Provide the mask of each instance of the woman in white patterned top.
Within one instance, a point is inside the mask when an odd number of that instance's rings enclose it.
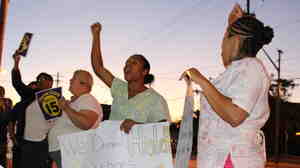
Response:
[[[203,89],[203,96],[201,99],[201,113],[199,121],[198,150],[198,167],[203,168],[264,168],[265,164],[264,136],[260,129],[265,123],[269,116],[268,93],[270,82],[270,78],[263,64],[256,56],[257,52],[266,44],[270,43],[273,37],[273,32],[272,28],[263,26],[264,24],[252,16],[246,15],[242,10],[239,5],[236,4],[229,16],[229,25],[224,36],[222,46],[222,58],[226,71],[213,81],[210,81],[205,77],[195,68],[191,68],[185,71],[182,76],[189,75],[189,78]]]

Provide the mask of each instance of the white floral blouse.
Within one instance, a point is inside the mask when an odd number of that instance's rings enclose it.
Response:
[[[212,82],[215,87],[224,95],[232,99],[232,102],[249,113],[248,118],[240,125],[234,128],[219,117],[211,107],[204,96],[201,96],[201,109],[199,121],[198,150],[198,168],[224,168],[225,161],[228,155],[231,154],[231,159],[235,168],[264,168],[266,159],[265,154],[264,134],[260,130],[268,119],[270,111],[268,101],[268,94],[270,83],[270,78],[264,66],[260,60],[256,58],[245,58],[234,62],[226,69],[227,70]]]

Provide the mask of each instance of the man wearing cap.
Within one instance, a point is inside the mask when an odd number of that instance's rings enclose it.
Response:
[[[62,98],[59,102],[59,108],[63,110],[62,116],[57,121],[54,127],[50,130],[48,138],[49,144],[50,157],[56,162],[58,168],[62,167],[61,161],[61,157],[60,148],[57,137],[61,135],[69,134],[79,132],[85,130],[97,128],[101,120],[103,115],[101,106],[93,95],[90,94],[93,84],[93,80],[92,75],[88,72],[84,70],[76,70],[73,76],[70,80],[70,85],[69,90],[73,95],[70,101],[68,101]]]
[[[24,84],[22,80],[21,75],[19,68],[20,59],[20,55],[16,54],[13,56],[14,60],[14,66],[12,70],[12,83],[15,89],[21,98],[22,102],[18,106],[15,112],[18,117],[17,135],[18,143],[20,150],[20,167],[41,168],[46,168],[47,164],[48,150],[47,134],[50,128],[51,128],[51,124],[47,122],[44,118],[41,110],[35,97],[35,93],[42,90],[51,88],[53,84],[53,80],[52,76],[46,73],[40,73],[37,77],[37,88],[35,89],[28,86]]]

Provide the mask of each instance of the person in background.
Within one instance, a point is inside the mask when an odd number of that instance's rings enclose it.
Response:
[[[7,158],[6,156],[7,152],[7,148],[8,140],[7,138],[8,128],[7,124],[10,119],[10,111],[12,107],[12,103],[11,99],[5,97],[5,88],[1,86],[0,87],[0,111],[2,123],[0,125],[0,165],[6,168]],[[11,135],[11,132],[10,133]]]
[[[198,167],[203,168],[264,168],[266,162],[264,140],[263,134],[260,130],[268,119],[270,111],[268,101],[268,93],[271,79],[262,61],[256,58],[257,52],[265,45],[270,43],[273,37],[273,29],[265,25],[255,17],[246,15],[242,10],[237,3],[229,15],[229,24],[224,35],[222,45],[222,58],[226,71],[211,82],[195,68],[190,68],[183,72],[182,77],[187,80],[186,75],[193,82],[201,87],[203,91],[203,95],[201,99],[201,112],[199,120],[198,149]]]
[[[50,157],[54,160],[58,168],[62,168],[62,164],[61,155],[59,144],[57,137],[61,135],[64,135],[79,132],[85,130],[97,128],[102,119],[103,115],[102,107],[94,96],[90,94],[93,86],[93,80],[92,76],[88,71],[82,70],[75,71],[73,76],[70,80],[70,85],[69,90],[73,95],[70,101],[66,100],[63,97],[59,102],[59,108],[63,110],[63,115],[57,121],[54,127],[50,131],[48,136]]]
[[[110,88],[113,99],[109,120],[124,120],[121,124],[120,129],[128,133],[135,124],[149,123],[170,120],[168,106],[165,99],[160,94],[150,87],[146,87],[152,83],[155,77],[150,72],[150,64],[144,56],[139,54],[135,54],[129,57],[125,63],[124,69],[123,69],[125,81],[122,80],[116,77],[104,66],[101,51],[100,34],[102,27],[100,23],[96,23],[91,26],[92,37],[93,39],[92,43],[91,60],[93,69],[96,75]]]

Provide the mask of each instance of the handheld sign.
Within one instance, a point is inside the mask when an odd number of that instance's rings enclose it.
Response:
[[[25,57],[27,53],[29,47],[33,34],[31,33],[26,32],[24,35],[19,47],[17,51],[17,53]]]
[[[175,163],[175,167],[173,168],[188,168],[189,166],[189,161],[191,156],[193,139],[193,113],[194,99],[193,94],[189,95],[191,93],[188,91],[192,90],[192,86],[188,85],[187,91],[185,99],[183,114],[183,118],[180,127],[179,136],[176,151]],[[187,77],[191,78],[190,77],[189,71],[187,71]]]
[[[59,110],[58,103],[58,102],[62,95],[62,89],[60,86],[59,88],[55,88],[43,90],[36,93],[36,97],[38,101],[38,103],[44,116],[45,120],[49,120],[54,119],[61,116],[62,114],[62,112],[60,108]]]
[[[169,127],[169,123],[165,122],[144,124],[136,124],[132,129],[129,134],[126,134],[120,130],[121,121],[116,121],[106,120],[100,124],[98,128],[80,132],[64,134],[58,137],[62,159],[62,167],[65,168],[173,168],[170,142]]]

